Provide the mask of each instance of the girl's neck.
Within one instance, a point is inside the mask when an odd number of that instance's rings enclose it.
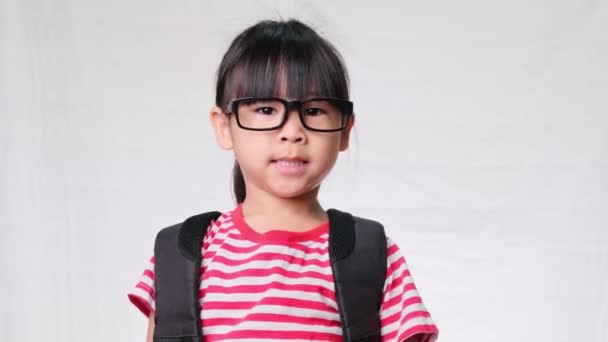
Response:
[[[321,206],[317,198],[319,187],[310,192],[294,198],[280,198],[264,192],[255,190],[248,192],[244,202],[242,203],[243,217],[252,229],[260,233],[270,230],[276,229],[301,232],[317,226],[327,220],[327,214]]]

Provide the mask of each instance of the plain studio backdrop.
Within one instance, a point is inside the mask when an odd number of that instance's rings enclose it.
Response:
[[[234,205],[230,192],[231,153],[218,149],[207,115],[214,102],[215,70],[235,34],[260,19],[298,18],[314,27],[339,48],[349,69],[357,122],[351,150],[343,154],[321,190],[322,203],[383,222],[389,234],[401,245],[424,301],[440,329],[440,341],[591,341],[608,342],[608,1],[519,0],[515,1],[281,1],[3,0],[0,9],[0,278],[0,341],[144,341],[147,320],[128,301],[126,293],[136,283],[151,254],[156,231],[207,210],[230,210]]]

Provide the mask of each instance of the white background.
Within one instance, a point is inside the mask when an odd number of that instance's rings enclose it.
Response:
[[[232,155],[217,148],[207,116],[214,101],[214,76],[222,54],[236,34],[259,19],[296,17],[310,24],[340,49],[350,70],[357,123],[352,149],[344,154],[321,190],[322,203],[381,221],[403,249],[423,299],[440,329],[440,341],[608,341],[608,1],[521,0],[513,1],[370,1],[270,1],[46,0],[2,0],[0,12],[0,341],[144,341],[146,320],[127,300],[126,293],[136,283],[151,254],[155,231],[203,211],[231,209],[230,178]]]

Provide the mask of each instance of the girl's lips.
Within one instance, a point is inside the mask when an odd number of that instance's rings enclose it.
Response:
[[[289,162],[296,163],[300,162],[304,163],[308,163],[308,161],[304,159],[299,157],[295,157],[289,158],[290,157],[287,157],[283,158],[273,159],[272,162]]]
[[[308,161],[302,159],[296,158],[283,158],[276,160],[272,160],[272,164],[276,167],[281,174],[292,176],[301,174],[305,171]]]

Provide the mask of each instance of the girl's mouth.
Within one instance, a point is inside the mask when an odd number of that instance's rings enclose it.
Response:
[[[272,160],[272,164],[276,167],[281,174],[288,175],[292,176],[301,174],[305,171],[308,161],[303,159],[297,158],[280,158],[282,159]]]

